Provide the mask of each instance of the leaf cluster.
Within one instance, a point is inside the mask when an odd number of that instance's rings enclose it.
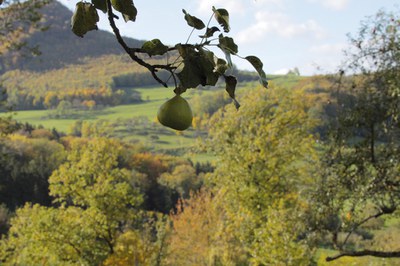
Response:
[[[78,3],[71,22],[72,31],[77,35],[81,37],[88,31],[96,29],[98,20],[97,10],[107,13],[110,24],[119,43],[129,55],[132,60],[135,61],[149,70],[155,80],[166,87],[168,81],[172,79],[175,85],[175,93],[180,94],[191,88],[195,88],[200,85],[205,86],[214,86],[220,78],[224,78],[226,85],[226,89],[229,95],[235,102],[237,109],[240,104],[236,101],[235,92],[237,82],[236,77],[228,74],[227,70],[233,67],[231,56],[234,55],[238,56],[238,47],[235,43],[233,38],[225,35],[230,32],[229,13],[226,9],[212,7],[213,16],[207,23],[183,10],[184,18],[189,27],[193,28],[191,35],[195,31],[205,30],[203,34],[199,35],[200,41],[194,44],[189,43],[190,38],[184,43],[179,43],[173,46],[168,46],[162,43],[159,39],[155,39],[147,41],[140,47],[133,48],[128,46],[120,34],[115,22],[117,17],[116,12],[120,13],[126,22],[136,20],[137,10],[132,0],[93,0],[91,3],[85,2]],[[246,60],[253,66],[260,77],[261,82],[264,87],[268,86],[266,75],[263,70],[263,65],[261,61],[258,57],[251,55],[252,56],[240,57]],[[161,64],[152,64],[143,59],[140,55],[155,56],[172,55],[173,61]],[[217,47],[225,54],[225,59],[218,58],[210,48]],[[163,80],[157,73],[161,70],[167,71],[170,74],[167,80]],[[215,26],[210,25],[213,17],[218,24]],[[214,36],[217,32],[221,32],[218,36]]]

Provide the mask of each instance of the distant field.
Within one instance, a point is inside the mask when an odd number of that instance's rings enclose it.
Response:
[[[21,111],[15,112],[14,118],[18,121],[23,123],[27,122],[36,126],[40,125],[46,128],[50,129],[54,128],[61,132],[68,133],[70,126],[78,120],[93,122],[101,120],[106,120],[112,123],[119,120],[127,119],[131,119],[135,117],[147,117],[150,123],[145,127],[139,126],[139,128],[123,128],[116,130],[115,136],[130,142],[135,142],[139,141],[149,147],[153,147],[154,150],[166,152],[170,150],[184,150],[194,146],[196,142],[196,138],[193,130],[188,130],[179,134],[175,131],[164,127],[159,124],[156,119],[158,109],[161,104],[174,95],[172,88],[154,87],[156,88],[140,88],[135,90],[141,93],[141,96],[144,102],[135,104],[114,106],[91,112],[80,111],[73,114],[78,118],[64,119],[53,119],[48,116],[51,111],[47,110],[43,110]],[[196,153],[189,156],[185,156],[196,162],[205,162],[213,159],[213,157],[206,154],[197,155]],[[190,90],[183,96],[189,100],[191,96],[198,93],[213,93],[206,91]]]
[[[136,88],[135,90],[141,93],[141,97],[144,101],[143,103],[128,105],[123,105],[105,108],[103,110],[92,112],[84,112],[78,113],[81,117],[74,119],[52,119],[48,117],[49,111],[47,110],[22,111],[16,112],[15,119],[21,122],[28,122],[34,125],[41,125],[47,128],[55,128],[60,131],[67,132],[70,125],[77,120],[84,120],[93,121],[101,119],[114,120],[120,118],[130,118],[140,116],[148,117],[150,121],[154,121],[156,117],[159,106],[165,101],[174,96],[173,88],[155,87],[148,87],[146,88]],[[285,87],[290,87],[303,77],[291,76],[269,76],[270,83]],[[214,91],[198,90],[192,89],[194,90],[188,90],[183,96],[188,99],[193,95],[201,93],[205,94],[212,93]],[[257,82],[251,82],[249,86],[257,86]],[[239,83],[239,87],[246,87],[246,83],[241,85]]]
[[[46,128],[55,128],[60,131],[67,132],[70,125],[78,120],[84,120],[93,121],[101,119],[111,120],[112,121],[121,118],[130,118],[140,116],[148,117],[150,121],[154,121],[156,118],[158,109],[161,104],[174,95],[172,88],[154,87],[156,88],[146,88],[134,89],[141,93],[144,102],[142,103],[127,105],[120,105],[118,106],[105,108],[99,111],[89,112],[80,112],[80,118],[74,119],[53,119],[48,117],[49,111],[45,110],[20,111],[16,112],[14,118],[21,122],[27,122],[37,126],[41,125]],[[186,98],[190,98],[191,95],[197,91],[193,90],[185,94]],[[204,93],[211,93],[209,92],[201,92]]]
[[[25,123],[26,122],[36,126],[40,125],[46,128],[50,129],[54,128],[61,132],[68,133],[70,126],[78,120],[93,122],[101,120],[106,120],[111,123],[123,119],[131,119],[135,117],[147,117],[151,125],[146,125],[146,128],[141,127],[137,128],[124,129],[115,136],[125,140],[133,142],[139,141],[159,151],[178,150],[192,147],[196,143],[196,138],[193,130],[188,130],[179,135],[173,130],[165,128],[158,124],[156,117],[159,106],[168,99],[174,96],[173,88],[155,87],[134,88],[134,90],[140,92],[143,102],[135,104],[115,106],[93,111],[74,111],[74,118],[62,119],[50,118],[49,114],[53,111],[49,110],[43,110],[21,111],[15,112],[14,118],[18,121]],[[271,84],[277,83],[281,86],[291,86],[298,77],[271,76]],[[207,94],[215,92],[215,90],[201,90],[193,89],[187,91],[183,96],[189,100],[193,95],[200,94]],[[203,162],[212,160],[213,156],[206,154],[191,154],[190,157],[195,161]],[[239,84],[238,89],[238,94],[245,91],[250,87],[258,86],[257,82]]]

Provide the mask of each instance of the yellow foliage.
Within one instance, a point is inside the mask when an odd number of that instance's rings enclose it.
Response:
[[[103,264],[105,266],[124,266],[139,265],[144,266],[151,265],[151,261],[152,255],[155,251],[155,247],[151,241],[141,233],[137,231],[129,230],[118,237],[114,249],[114,253],[105,260]]]
[[[49,130],[45,129],[34,129],[31,133],[31,137],[34,138],[42,138],[51,139],[53,136],[51,132]]]
[[[177,206],[177,212],[170,215],[173,227],[168,240],[168,253],[165,262],[166,265],[234,265],[243,260],[244,252],[234,238],[232,233],[226,225],[223,207],[220,203],[219,195],[214,196],[208,191],[203,190],[200,192],[192,195],[190,199],[180,201]]]

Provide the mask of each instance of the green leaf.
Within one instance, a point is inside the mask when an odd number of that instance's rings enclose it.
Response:
[[[184,17],[187,22],[189,26],[194,27],[196,29],[200,30],[206,27],[205,26],[205,25],[202,20],[201,20],[194,16],[192,16],[183,9],[182,10],[185,15]]]
[[[151,56],[156,55],[161,55],[165,54],[168,50],[168,47],[163,44],[159,39],[153,39],[153,40],[145,42],[142,46],[142,48],[147,54]]]
[[[207,28],[207,29],[205,34],[203,35],[198,36],[201,38],[207,38],[212,37],[215,32],[220,31],[217,27],[213,26],[215,27]]]
[[[106,0],[91,0],[91,1],[95,8],[100,10],[104,13],[108,12],[107,11],[107,7]]]
[[[177,44],[175,46],[178,51],[180,55],[183,59],[187,59],[191,54],[196,53],[196,52],[195,48],[191,45],[187,44]]]
[[[186,60],[183,68],[181,72],[177,73],[177,77],[179,78],[180,82],[180,87],[185,88],[183,89],[190,88],[195,88],[199,85],[201,84],[205,84],[205,78],[203,78],[201,74],[201,70],[199,69],[197,64],[195,62],[188,60]]]
[[[235,95],[235,91],[237,83],[237,81],[236,77],[232,76],[224,76],[225,78],[226,87],[226,91],[227,91],[229,95],[233,100],[236,108],[239,109],[240,105],[238,101],[236,100]]]
[[[263,64],[259,58],[255,56],[248,56],[244,58],[253,65],[254,69],[255,68],[259,75],[261,84],[266,88],[268,88],[268,83],[265,72],[263,70]]]
[[[135,21],[136,19],[137,14],[137,10],[132,0],[111,0],[111,3],[114,9],[118,11],[123,15],[125,22],[131,21]]]
[[[183,45],[179,44],[175,46],[183,59],[184,66],[181,72],[177,73],[177,77],[179,78],[180,82],[179,86],[181,91],[187,88],[194,88],[203,83],[205,83],[205,78],[201,76],[201,71],[197,63],[198,55],[193,46],[189,45]]]
[[[199,51],[201,68],[203,72],[203,73],[206,77],[206,85],[215,86],[218,80],[220,75],[219,73],[214,71],[216,66],[215,61],[215,56],[213,52],[207,50],[201,49]]]
[[[220,74],[214,72],[215,64],[214,59],[214,55],[212,52],[201,49],[198,52],[192,45],[177,45],[178,50],[180,54],[183,59],[184,66],[181,72],[177,73],[177,77],[179,78],[180,82],[180,87],[183,89],[190,88],[194,88],[200,85],[204,86],[209,85],[214,86],[218,80]]]
[[[229,14],[227,10],[225,9],[216,9],[214,6],[212,9],[214,13],[214,16],[217,21],[223,28],[226,33],[230,31],[229,20]]]
[[[228,68],[227,62],[225,60],[218,58],[217,61],[215,69],[215,72],[221,75],[223,75],[226,71]]]
[[[224,37],[221,33],[219,36],[219,42],[218,47],[223,51],[228,62],[228,66],[230,67],[234,66],[233,65],[231,58],[231,54],[236,54],[238,51],[238,46],[235,44],[233,39],[229,37]]]
[[[71,19],[71,28],[74,33],[75,34],[80,37],[82,37],[89,31],[98,29],[97,24],[98,20],[99,22],[99,17],[95,8],[91,3],[78,2],[76,5],[75,11]]]
[[[230,53],[231,54],[237,54],[238,52],[238,47],[234,42],[233,38],[223,36],[221,33],[219,36],[219,43],[218,47],[223,50]]]

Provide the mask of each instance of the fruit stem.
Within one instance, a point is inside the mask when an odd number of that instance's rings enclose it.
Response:
[[[186,91],[186,89],[178,86],[174,89],[174,93],[177,95],[180,95]]]

